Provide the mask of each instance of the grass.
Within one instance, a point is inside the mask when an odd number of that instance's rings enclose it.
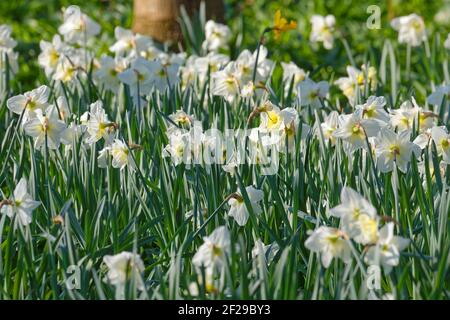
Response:
[[[10,87],[9,97],[46,82],[51,89],[51,102],[64,92],[72,113],[79,116],[88,110],[90,103],[100,99],[110,119],[118,124],[117,136],[141,146],[143,150],[131,150],[137,165],[136,171],[114,169],[110,162],[105,169],[99,168],[97,157],[104,141],[90,147],[75,138],[70,151],[35,150],[32,138],[24,133],[18,116],[9,112],[4,98],[0,110],[1,145],[0,154],[0,187],[3,199],[8,198],[22,176],[28,176],[30,194],[43,203],[33,212],[33,222],[25,228],[5,215],[0,215],[0,299],[115,299],[114,287],[104,281],[107,270],[102,262],[103,256],[128,251],[139,253],[144,263],[145,290],[141,291],[131,285],[126,288],[125,298],[169,299],[192,298],[188,289],[191,282],[199,283],[199,299],[367,299],[370,293],[366,287],[367,267],[362,258],[363,247],[354,243],[352,262],[347,264],[335,259],[327,270],[322,266],[317,256],[303,246],[309,231],[319,225],[339,227],[339,220],[329,216],[329,209],[340,203],[339,194],[343,186],[351,186],[376,206],[379,215],[397,220],[395,233],[411,240],[411,245],[402,253],[399,265],[388,275],[383,273],[377,296],[392,292],[397,299],[448,299],[450,278],[450,173],[448,165],[441,174],[436,148],[429,154],[424,152],[425,172],[420,174],[418,160],[413,158],[407,172],[380,173],[365,151],[360,150],[349,156],[339,141],[335,147],[314,134],[303,140],[297,139],[295,153],[281,156],[277,175],[263,176],[258,166],[242,165],[234,176],[227,173],[218,165],[176,166],[161,154],[167,142],[167,117],[182,106],[208,129],[214,123],[222,132],[231,124],[236,128],[245,128],[251,108],[241,99],[231,105],[221,98],[210,95],[206,86],[200,95],[177,86],[165,93],[151,92],[141,114],[133,104],[128,90],[123,84],[115,95],[95,85],[90,73],[79,87],[59,87],[53,82],[48,82],[36,66],[24,63],[30,56],[24,54],[19,62],[21,71]],[[336,9],[357,65],[369,62],[378,69],[379,79],[376,95],[384,95],[392,108],[414,95],[422,106],[433,85],[448,81],[448,72],[444,67],[449,59],[435,28],[429,40],[430,55],[423,46],[412,50],[410,72],[406,72],[405,46],[396,42],[394,33],[385,26],[374,34],[375,42],[361,41],[365,34],[358,34],[356,21],[343,22],[346,3],[340,8],[330,8],[318,0],[317,7],[307,9],[332,13]],[[266,44],[273,60],[293,61],[309,70],[312,79],[333,82],[350,62],[341,42],[330,52],[312,50],[304,36],[292,32],[283,38],[279,47],[270,35]],[[205,237],[219,225],[226,225],[230,231],[232,247],[222,277],[227,289],[212,293],[199,281],[191,260]],[[349,113],[352,108],[337,88],[332,88],[330,99],[322,112],[305,111],[284,94],[279,65],[268,83],[272,102],[298,110],[304,122],[312,126],[333,108]],[[243,193],[247,208],[252,208],[244,192],[249,184],[264,191],[261,216],[251,215],[247,225],[241,228],[227,214],[229,207],[225,199],[237,190]],[[254,1],[263,9],[252,17],[245,6],[241,10],[252,18],[247,22],[235,18],[230,23],[234,30],[244,34],[242,45],[231,49],[236,53],[247,47],[256,48],[253,36],[257,26],[269,26],[268,17],[273,15],[273,6],[261,1]],[[60,18],[51,14],[51,19],[38,22],[39,28],[20,39],[19,52],[36,50],[41,28],[52,35]],[[260,238],[265,244],[276,242],[280,248],[270,265],[261,256],[254,260],[251,254],[254,244]],[[102,18],[102,11],[94,14],[107,30],[101,41],[110,42],[113,26],[130,22],[119,11]],[[79,265],[80,287],[74,291],[67,287],[66,280],[71,279],[70,265]],[[26,7],[29,16],[45,10],[41,2],[27,2]],[[286,8],[289,17],[298,17],[296,1],[291,1]],[[57,12],[64,2],[56,2],[49,12]],[[439,125],[449,126],[448,119],[440,118]],[[1,4],[12,7],[11,12],[20,11],[14,4]],[[363,17],[356,8],[350,12],[358,17]],[[84,3],[80,5],[86,13],[89,9]],[[230,0],[229,7],[234,8],[238,5]],[[129,12],[120,1],[124,14]],[[14,26],[16,32],[24,21]],[[106,48],[100,45],[99,53]]]

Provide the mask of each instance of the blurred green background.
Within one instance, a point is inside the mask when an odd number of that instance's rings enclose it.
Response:
[[[277,61],[294,61],[300,66],[310,71],[315,70],[329,74],[333,71],[340,72],[349,64],[343,45],[339,42],[331,52],[320,48],[311,48],[308,39],[310,26],[309,19],[313,13],[335,15],[338,27],[349,43],[357,64],[361,64],[368,55],[379,56],[385,38],[396,39],[396,33],[388,24],[393,17],[415,12],[423,17],[430,34],[441,34],[442,37],[450,31],[450,0],[426,1],[411,0],[407,1],[352,1],[348,0],[334,1],[318,0],[314,1],[284,0],[273,1],[263,0],[225,0],[226,8],[225,16],[227,23],[237,35],[241,31],[243,35],[241,47],[252,49],[256,47],[258,36],[265,27],[271,25],[274,13],[278,8],[288,18],[297,20],[299,32],[289,32],[277,41],[268,36],[266,44],[272,57],[276,57]],[[13,28],[13,36],[18,42],[17,50],[20,56],[20,71],[16,78],[16,84],[23,89],[33,88],[38,82],[44,81],[44,75],[37,65],[37,56],[39,52],[39,43],[40,39],[51,40],[62,20],[62,8],[75,4],[101,24],[103,32],[98,38],[98,45],[106,51],[112,40],[114,27],[120,25],[129,28],[132,23],[132,0],[94,0],[90,1],[70,0],[19,0],[13,1],[1,0],[0,5],[0,24],[10,24]],[[381,30],[370,30],[365,26],[368,17],[367,6],[377,4],[381,10]]]

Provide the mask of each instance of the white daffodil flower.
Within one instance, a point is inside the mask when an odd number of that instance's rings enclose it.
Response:
[[[295,139],[301,127],[301,139],[305,139],[309,133],[311,129],[308,125],[301,123],[298,113],[294,108],[286,108],[281,110],[277,107],[272,105],[270,108],[265,111],[260,113],[261,117],[261,122],[259,128],[259,133],[271,133],[271,144],[279,144],[279,150],[283,153],[287,151],[291,152],[295,150]],[[259,139],[259,135],[251,135],[250,138],[255,143],[257,143]]]
[[[240,90],[241,83],[237,75],[236,67],[235,62],[230,62],[223,70],[216,72],[212,74],[212,94],[218,96],[224,97],[227,101],[231,103],[235,98],[239,94]]]
[[[336,111],[332,111],[327,115],[325,116],[324,120],[325,121],[320,124],[320,129],[322,132],[325,143],[328,143],[329,140],[333,144],[335,144],[335,140],[334,133],[338,127],[339,119],[339,113]],[[315,133],[320,137],[320,132]]]
[[[199,164],[204,160],[203,155],[204,147],[206,147],[204,143],[206,138],[201,127],[202,126],[195,122],[188,131],[184,129],[180,129],[174,128],[166,132],[168,136],[169,142],[162,151],[162,157],[170,157],[175,166],[176,166],[182,163],[187,165],[188,167],[192,164]]]
[[[169,128],[177,128],[176,126],[183,128],[190,128],[193,124],[195,117],[192,115],[187,114],[184,110],[177,110],[176,112],[170,115],[169,114],[169,119],[173,122],[167,121],[167,123],[169,126]]]
[[[425,110],[417,104],[417,103],[414,97],[413,96],[411,100],[414,107],[413,111],[414,110],[416,114],[416,120],[418,117],[419,127],[419,132],[423,132],[435,126],[436,119],[438,115],[430,111]]]
[[[352,106],[356,104],[357,98],[357,90],[362,93],[364,92],[367,81],[370,89],[375,90],[377,83],[377,73],[375,67],[367,67],[366,65],[362,65],[360,70],[352,66],[347,66],[346,70],[347,70],[348,77],[342,77],[335,81],[335,84],[339,86],[340,89],[347,98]]]
[[[157,52],[155,50],[155,55],[151,57],[149,55],[149,48],[153,48],[154,44],[152,39],[147,36],[139,34],[135,34],[130,30],[117,26],[114,31],[116,41],[109,49],[110,51],[115,53],[117,57],[118,56],[126,56],[133,57],[142,56],[151,60],[156,57]]]
[[[134,278],[139,290],[143,288],[143,284],[141,280],[140,275],[144,270],[144,265],[140,255],[125,251],[115,255],[107,255],[103,257],[103,261],[106,265],[108,269],[106,280],[111,284],[122,289],[125,284]]]
[[[413,143],[420,147],[422,150],[429,146],[429,143],[432,138],[431,132],[432,130],[432,128],[430,128],[423,132],[418,135],[413,141]]]
[[[271,262],[278,252],[280,248],[276,242],[266,245],[259,239],[255,241],[255,244],[251,252],[252,258],[252,259],[256,260],[260,255],[262,255],[266,264],[270,264]]]
[[[89,111],[85,111],[81,116],[80,114],[79,120],[81,125],[85,127],[86,127],[87,123],[89,119]]]
[[[197,282],[190,282],[188,289],[190,295],[195,297],[199,295],[200,290],[198,285],[203,286],[204,282],[204,288],[207,294],[216,294],[222,291],[225,285],[223,277],[219,277],[215,274],[215,270],[212,268],[208,268],[204,270],[204,274],[198,274]],[[200,273],[200,269],[196,272]]]
[[[231,244],[230,235],[228,229],[224,226],[220,226],[215,229],[210,235],[203,238],[204,242],[198,249],[194,256],[192,260],[193,265],[198,268],[204,267],[209,270],[220,269],[225,265],[226,257],[229,253]]]
[[[230,204],[230,209],[228,213],[229,216],[233,217],[239,226],[244,226],[247,222],[250,214],[246,207],[245,202],[243,197],[239,191],[235,192],[228,201],[229,206]],[[254,214],[259,214],[263,211],[259,203],[263,200],[264,192],[255,188],[252,186],[247,186],[246,191]]]
[[[185,89],[188,87],[193,87],[199,96],[201,90],[204,86],[206,80],[210,81],[209,75],[210,75],[222,69],[229,61],[229,57],[225,55],[210,52],[207,56],[203,57],[199,57],[195,55],[192,55],[187,58],[185,64],[180,66],[179,70],[181,81],[182,88]]]
[[[200,58],[195,55],[191,55],[186,59],[186,63],[182,66],[180,66],[180,70],[181,86],[183,90],[185,90],[189,87],[191,87],[197,89],[197,85],[199,82],[198,78],[200,73],[196,68],[195,65],[197,59],[199,59]]]
[[[27,182],[26,178],[22,177],[16,187],[13,193],[13,198],[3,201],[0,212],[7,215],[8,217],[12,218],[16,215],[19,222],[23,225],[29,225],[32,221],[32,212],[40,205],[40,201],[35,201],[28,192],[27,187]]]
[[[237,160],[236,152],[234,151],[231,156],[228,156],[226,160],[225,164],[222,165],[222,169],[226,172],[230,174],[233,177],[236,172],[236,168],[240,165],[239,164]]]
[[[356,110],[353,114],[347,115],[343,115],[339,116],[339,124],[338,128],[334,132],[334,137],[339,138],[346,142],[348,147],[349,151],[353,151],[358,149],[367,147],[366,137],[372,137],[376,136],[380,129],[383,125],[380,121],[373,119],[362,119],[362,110]]]
[[[52,42],[48,42],[43,40],[40,41],[40,46],[41,52],[38,57],[38,62],[40,66],[44,68],[46,76],[49,77],[56,71],[57,66],[60,61],[60,58],[63,53],[65,46],[61,39],[59,35],[55,35],[52,40]]]
[[[409,15],[396,18],[391,21],[391,26],[399,33],[398,38],[399,43],[406,43],[412,46],[420,46],[421,43],[427,40],[426,30],[424,21],[421,17],[414,13]]]
[[[345,263],[349,263],[351,260],[351,250],[349,244],[345,238],[345,234],[341,230],[325,226],[321,226],[313,231],[310,235],[305,242],[305,247],[311,251],[319,253],[321,258],[322,265],[326,268],[328,268],[333,258],[338,258],[342,259]]]
[[[13,51],[12,49],[8,49],[6,50],[0,51],[0,71],[5,73],[6,75],[6,65],[8,65],[10,73],[9,76],[12,78],[18,71],[18,53]],[[4,90],[4,84],[0,83],[0,86],[1,84],[0,90]]]
[[[447,101],[450,101],[450,85],[437,86],[434,92],[430,94],[427,98],[427,102],[432,105],[441,106],[445,97],[447,98]]]
[[[6,65],[8,65],[10,71],[8,76],[12,77],[13,75],[17,73],[18,69],[18,56],[17,52],[12,51],[17,44],[17,42],[11,37],[12,29],[9,25],[0,25],[0,73],[4,77],[6,74]],[[0,80],[0,94],[2,94],[5,88],[3,81]]]
[[[283,71],[283,79],[285,94],[288,94],[289,90],[292,84],[292,90],[294,95],[298,94],[297,90],[299,83],[305,80],[307,76],[307,74],[304,70],[300,68],[293,62],[286,63],[282,62],[281,63]]]
[[[249,81],[248,83],[244,85],[241,91],[241,94],[240,94],[242,98],[249,98],[253,97],[254,93],[255,93],[256,87],[252,81]]]
[[[132,171],[135,167],[135,164],[132,156],[129,149],[125,143],[121,140],[117,139],[115,139],[110,148],[110,152],[113,159],[112,162],[112,166],[115,168],[120,168],[120,170],[122,170],[128,165]]]
[[[12,28],[10,26],[6,25],[0,25],[0,52],[5,52],[10,50],[14,48],[17,44],[17,43],[11,36],[12,32]]]
[[[378,97],[374,96],[370,96],[367,100],[363,105],[357,105],[355,109],[361,109],[363,112],[363,119],[377,119],[383,122],[388,123],[390,119],[388,113],[383,109],[386,104],[386,99],[382,96]]]
[[[424,159],[418,163],[418,170],[421,176],[423,181],[422,186],[427,189],[427,171],[429,172],[431,179],[432,183],[435,183],[436,181],[437,170],[435,170],[434,163],[431,161],[428,162],[428,166],[427,168],[427,163]],[[445,177],[448,164],[444,161],[440,161],[438,167],[439,173],[441,177]],[[432,155],[430,150],[429,152],[428,150],[430,159],[431,159]]]
[[[71,43],[86,44],[87,40],[92,37],[97,35],[100,31],[100,25],[94,21],[89,17],[85,14],[81,12],[80,7],[72,5],[67,8],[64,12],[64,23],[58,28],[58,32],[63,35],[66,42]]]
[[[25,133],[30,136],[35,138],[35,142],[34,145],[36,149],[38,149],[44,146],[46,142],[49,149],[57,149],[61,143],[60,139],[62,134],[66,128],[66,124],[59,119],[59,115],[57,110],[55,106],[51,106],[47,108],[44,115],[41,109],[37,109],[35,112],[36,117],[25,122],[23,126]]]
[[[154,74],[156,70],[159,70],[160,66],[160,62],[154,61],[149,61],[141,57],[137,57],[131,62],[131,66],[127,69],[118,75],[119,80],[129,86],[134,102],[137,106],[139,100],[142,96],[146,96],[150,91],[154,83]]]
[[[257,55],[258,57],[256,68],[256,73],[255,82],[265,82],[270,75],[272,71],[274,66],[274,62],[268,58],[267,60],[268,52],[267,48],[261,45],[259,49],[259,57],[257,50],[252,53],[246,49],[241,52],[235,62],[236,75],[239,79],[239,83],[246,83],[249,81],[253,81],[253,76]]]
[[[114,58],[105,55],[101,57],[100,67],[94,73],[95,79],[107,90],[114,92],[118,90],[120,83],[118,75],[127,69],[128,62],[127,59],[117,56]]]
[[[407,169],[407,166],[413,154],[416,158],[420,156],[420,147],[410,141],[410,131],[403,131],[398,134],[388,128],[382,128],[376,139],[375,146],[375,150],[377,165],[378,169],[382,172],[388,172],[392,171],[395,163],[399,170],[405,173]]]
[[[390,122],[392,126],[400,131],[407,130],[412,130],[412,126],[416,115],[416,112],[411,102],[410,101],[406,101],[401,104],[399,109],[394,109],[390,111],[391,115],[391,120]]]
[[[317,15],[313,15],[310,21],[312,25],[312,28],[310,36],[310,42],[322,42],[325,49],[329,50],[333,48],[334,40],[335,22],[336,24],[335,17],[332,15],[323,16]]]
[[[114,28],[114,33],[116,40],[116,42],[108,49],[112,52],[116,53],[116,55],[123,55],[121,54],[127,53],[135,49],[136,45],[136,41],[135,36],[132,30],[126,29],[119,26],[118,26]]]
[[[268,111],[260,113],[261,119],[260,129],[273,130],[281,130],[290,125],[294,121],[298,118],[298,112],[293,108],[286,108],[282,110],[276,106],[272,106]]]
[[[48,101],[50,90],[47,86],[43,85],[31,91],[12,97],[7,100],[7,106],[12,112],[20,115],[23,111],[23,123],[35,117],[35,111],[39,110],[43,111],[49,106]]]
[[[86,124],[87,132],[88,136],[86,141],[89,145],[95,143],[103,137],[108,143],[111,139],[111,136],[115,128],[115,124],[109,121],[106,113],[104,109],[101,100],[95,102],[90,105],[89,118]]]
[[[373,265],[382,265],[386,273],[389,273],[393,267],[398,265],[400,257],[400,252],[404,250],[409,244],[410,240],[405,238],[394,235],[394,223],[389,222],[380,229],[379,234],[378,240],[375,246],[371,246],[366,253],[365,258],[366,263]]]
[[[229,61],[230,60],[229,56],[226,55],[213,52],[209,52],[206,56],[202,57],[197,57],[194,64],[199,73],[203,75],[203,77],[206,77],[208,71],[212,73],[217,71],[224,67]]]
[[[105,146],[104,148],[100,150],[97,159],[99,169],[100,168],[107,168],[108,166],[108,161],[110,153],[110,146]]]
[[[186,154],[188,151],[189,136],[187,132],[184,132],[180,130],[174,130],[169,133],[169,144],[165,146],[162,152],[162,157],[170,157],[175,166],[176,166],[182,163],[186,163],[189,156]]]
[[[56,69],[52,77],[54,79],[52,80],[60,81],[64,83],[70,83],[75,80],[80,73],[78,67],[81,64],[77,62],[79,61],[70,60],[66,58],[62,58],[64,59],[60,59],[59,63],[57,64]]]
[[[300,82],[297,88],[298,92],[300,93],[299,98],[299,102],[301,106],[306,106],[310,105],[312,107],[317,108],[321,108],[321,103],[319,99],[325,99],[328,93],[329,89],[329,84],[325,81],[321,81],[317,83],[309,78],[304,79],[306,80]]]
[[[65,120],[67,120],[71,115],[71,114],[67,100],[65,97],[66,96],[59,96],[56,101],[57,110],[59,111],[59,115],[60,119]]]
[[[341,204],[331,209],[330,210],[330,214],[341,219],[342,227],[345,232],[358,243],[364,244],[365,245],[374,243],[377,241],[378,233],[378,221],[379,221],[376,210],[365,198],[349,187],[344,187],[341,192],[340,198]]]
[[[280,142],[283,134],[282,132],[281,135],[279,130],[263,130],[259,128],[252,128],[248,137],[248,156],[247,161],[252,164],[261,165],[262,168],[266,168],[271,167],[273,168],[278,166],[278,161],[277,155],[273,155],[276,153],[285,150],[281,150],[282,147],[285,148],[284,142]],[[289,145],[288,152],[290,152],[291,146]],[[293,144],[293,140],[287,143]],[[239,159],[242,161],[242,158]]]
[[[141,57],[149,61],[157,60],[160,55],[160,54],[164,53],[153,44],[149,44],[144,41],[139,41],[138,44],[136,51],[137,54],[136,57]],[[134,51],[133,51],[130,56],[130,57],[134,57],[135,56]],[[141,37],[137,38],[141,40]]]
[[[60,140],[65,146],[65,154],[67,155],[70,150],[72,150],[74,143],[77,143],[81,137],[83,133],[84,129],[82,125],[78,125],[74,122],[71,122],[66,129],[62,132]],[[83,144],[80,148],[84,148]]]
[[[447,132],[445,127],[435,127],[431,129],[431,135],[434,142],[439,155],[443,157],[443,161],[448,164],[450,164],[450,136]]]
[[[202,45],[203,49],[207,51],[217,51],[222,48],[227,48],[229,42],[231,38],[231,31],[228,26],[223,24],[217,23],[212,20],[208,20],[205,25],[205,40]]]
[[[247,83],[248,81],[252,81],[255,62],[256,56],[252,54],[250,50],[244,49],[239,55],[235,62],[236,73],[236,77],[238,78],[240,83]],[[267,50],[265,47],[261,47],[260,52],[260,56],[258,60],[259,64],[265,57],[267,54]],[[262,52],[264,58],[260,59]]]
[[[151,78],[153,87],[161,92],[163,92],[171,86],[175,85],[178,81],[178,74],[179,68],[181,64],[175,59],[173,59],[173,56],[163,53],[161,53],[156,60],[152,61],[152,70]]]
[[[300,140],[306,139],[311,131],[311,127],[305,123],[301,123],[296,112],[296,116],[292,122],[286,122],[280,135],[280,143],[279,150],[283,153],[287,152],[291,153],[295,151],[295,144],[297,133],[301,130]],[[290,108],[286,108],[285,110]]]

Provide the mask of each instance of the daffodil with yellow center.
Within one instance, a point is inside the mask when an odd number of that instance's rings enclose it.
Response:
[[[207,269],[206,271],[213,273],[214,269],[221,269],[225,262],[225,258],[230,248],[230,235],[228,230],[224,225],[215,229],[210,235],[203,238],[204,242],[198,249],[194,256],[192,261],[195,267],[199,270],[203,267]]]
[[[391,144],[390,149],[389,147],[391,158],[393,159],[398,158],[396,157],[400,155],[400,146],[397,144]]]
[[[308,98],[311,100],[315,100],[319,95],[319,94],[318,90],[313,90],[309,92]]]
[[[348,86],[343,90],[343,94],[347,97],[353,97],[355,92],[355,87],[354,85],[350,85]]]
[[[83,17],[80,17],[80,18],[76,24],[74,24],[74,30],[76,30],[80,32],[83,32],[86,28],[86,23]]]
[[[332,35],[332,31],[331,30],[327,25],[323,25],[321,29],[320,30],[320,34],[325,38],[330,37]]]
[[[367,244],[371,244],[376,242],[378,238],[378,220],[377,218],[373,218],[368,215],[364,214],[363,214],[359,216],[358,221],[360,232],[359,238],[360,242],[363,242]]]
[[[448,164],[450,164],[450,136],[447,132],[446,128],[444,127],[433,127],[431,131],[432,138],[436,146],[439,155],[442,156],[443,163]]]
[[[371,119],[369,118],[374,118],[376,114],[376,107],[373,105],[368,106],[365,110],[364,113],[364,115],[365,117]]]
[[[267,128],[270,129],[275,129],[279,128],[282,122],[282,118],[278,112],[277,114],[277,112],[273,110],[271,111],[266,112],[267,116]]]
[[[415,20],[411,23],[412,29],[413,27],[415,31],[418,32],[422,31],[423,27],[423,25],[419,22],[421,21]]]
[[[322,264],[325,268],[329,267],[333,258],[340,258],[346,263],[351,262],[351,252],[350,247],[346,239],[346,235],[341,230],[328,227],[322,226],[313,231],[312,233],[305,242],[305,247],[310,250],[314,252],[320,253],[320,256]]]
[[[378,217],[375,209],[367,200],[352,189],[345,186],[341,192],[341,204],[331,209],[330,210],[330,214],[341,219],[342,227],[345,232],[358,243],[364,244],[364,245],[375,242],[376,240],[378,225]]]
[[[365,81],[365,77],[363,73],[361,71],[358,75],[356,81],[357,79],[357,84],[360,86],[364,85]]]
[[[100,100],[90,105],[89,119],[86,124],[87,128],[87,132],[89,136],[87,139],[87,143],[91,144],[96,142],[103,138],[107,140],[109,139],[109,136],[114,130],[117,126],[116,124],[109,121],[102,104]]]
[[[29,135],[35,138],[35,147],[39,148],[47,143],[48,149],[56,149],[60,145],[61,133],[66,129],[65,123],[60,120],[57,111],[55,107],[49,107],[44,115],[41,109],[36,109],[36,118],[32,119],[28,121],[24,124],[24,131]]]
[[[290,139],[294,138],[295,134],[295,126],[294,122],[291,122],[291,124],[286,126],[285,127],[285,133],[288,138],[289,139]]]
[[[365,135],[364,130],[361,124],[359,123],[355,123],[351,129],[351,135],[350,140],[353,141],[364,139],[365,139]]]
[[[56,51],[53,47],[49,53],[49,62],[52,67],[56,66],[59,60],[60,56],[60,55],[57,50]]]
[[[16,186],[13,193],[9,199],[5,199],[0,202],[0,213],[5,214],[11,218],[15,216],[17,217],[17,221],[23,225],[29,225],[32,221],[32,212],[40,205],[40,201],[34,201],[27,189],[27,178],[22,177],[19,182]]]
[[[410,132],[406,130],[399,133],[398,134],[391,129],[384,127],[380,131],[376,139],[375,144],[377,163],[378,169],[383,172],[391,172],[394,168],[394,162],[399,171],[406,172],[408,164],[413,154],[417,158],[420,154],[420,147],[412,142],[410,140]]]
[[[99,130],[98,134],[99,136],[103,136],[108,133],[112,132],[116,126],[114,123],[108,122],[103,122],[99,124]]]
[[[116,77],[119,72],[114,68],[111,68],[109,71],[110,76],[112,77]]]
[[[130,168],[130,169],[134,169],[134,162],[132,157],[130,153],[129,147],[121,140],[117,139],[115,139],[110,148],[112,157],[113,157],[112,164],[113,167],[116,168],[124,169],[128,164]],[[136,150],[137,149],[141,146],[134,145]]]
[[[237,81],[235,77],[231,76],[228,77],[224,80],[226,81],[224,81],[228,89],[229,90],[233,90],[235,88]]]

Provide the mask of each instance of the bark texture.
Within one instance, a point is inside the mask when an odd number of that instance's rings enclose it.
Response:
[[[181,40],[182,36],[178,20],[180,12],[180,6],[184,5],[189,15],[192,16],[195,12],[199,10],[201,0],[134,0],[134,4],[133,31],[151,36],[154,39],[161,42],[170,42],[175,43]],[[205,0],[207,19],[213,19],[220,22],[224,21],[224,7],[223,0]]]

